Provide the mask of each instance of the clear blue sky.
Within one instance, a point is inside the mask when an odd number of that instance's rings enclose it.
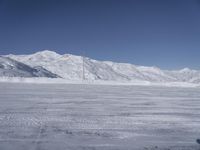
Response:
[[[49,49],[54,50],[61,54],[66,53],[76,54],[80,55],[84,53],[89,57],[100,60],[111,60],[119,62],[127,62],[140,65],[157,66],[166,69],[177,69],[185,67],[200,69],[200,0],[0,0],[0,54],[29,54],[44,49]]]

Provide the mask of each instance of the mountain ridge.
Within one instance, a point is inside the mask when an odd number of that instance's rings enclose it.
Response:
[[[31,67],[30,66],[25,64],[21,62],[19,62],[8,57],[6,57],[0,56],[0,76],[15,77],[44,77],[53,78],[57,78],[58,76],[50,72],[44,68],[39,66]]]
[[[100,61],[96,60],[86,57],[78,56],[70,54],[64,54],[62,55],[50,50],[44,50],[28,55],[15,55],[11,54],[5,56],[18,61],[24,63],[32,67],[40,66],[61,77],[65,79],[72,80],[83,80],[83,65],[84,67],[84,76],[86,80],[94,80],[117,81],[132,81],[137,80],[155,82],[183,82],[196,83],[200,83],[200,71],[187,68],[184,68],[180,70],[163,70],[157,67],[152,67],[142,66],[126,63],[120,63],[109,61]]]

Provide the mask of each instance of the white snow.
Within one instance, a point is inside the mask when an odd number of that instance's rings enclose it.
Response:
[[[122,86],[75,84],[46,84],[0,83],[0,149],[3,150],[68,150],[199,150],[199,145],[194,141],[200,136],[199,132],[200,126],[200,88],[189,88],[141,86]]]
[[[119,82],[114,81],[110,81],[94,80],[68,80],[60,78],[54,78],[36,77],[32,78],[16,77],[0,77],[0,82],[5,83],[26,83],[39,84],[43,83],[48,84],[74,84],[99,85],[137,85],[158,87],[162,86],[167,87],[198,87],[196,88],[200,87],[200,85],[198,84],[189,83],[183,82],[172,82],[166,83],[168,82],[159,83],[155,83],[147,81],[136,80],[129,82],[131,81],[122,81],[124,82],[117,81]]]

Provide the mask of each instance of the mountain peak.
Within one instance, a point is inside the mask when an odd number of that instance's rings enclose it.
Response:
[[[41,55],[52,56],[61,55],[55,52],[56,51],[47,50],[43,50],[35,53],[37,55]]]

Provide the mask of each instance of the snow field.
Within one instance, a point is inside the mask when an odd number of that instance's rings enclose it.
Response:
[[[91,149],[94,150],[146,150],[144,149],[155,150],[157,149],[162,150],[198,150],[200,147],[194,142],[200,135],[200,88],[194,88],[161,87],[149,86],[96,85],[79,84],[42,84],[20,83],[0,83],[0,149],[5,150],[15,149],[16,150],[64,150],[62,149],[83,150]]]

